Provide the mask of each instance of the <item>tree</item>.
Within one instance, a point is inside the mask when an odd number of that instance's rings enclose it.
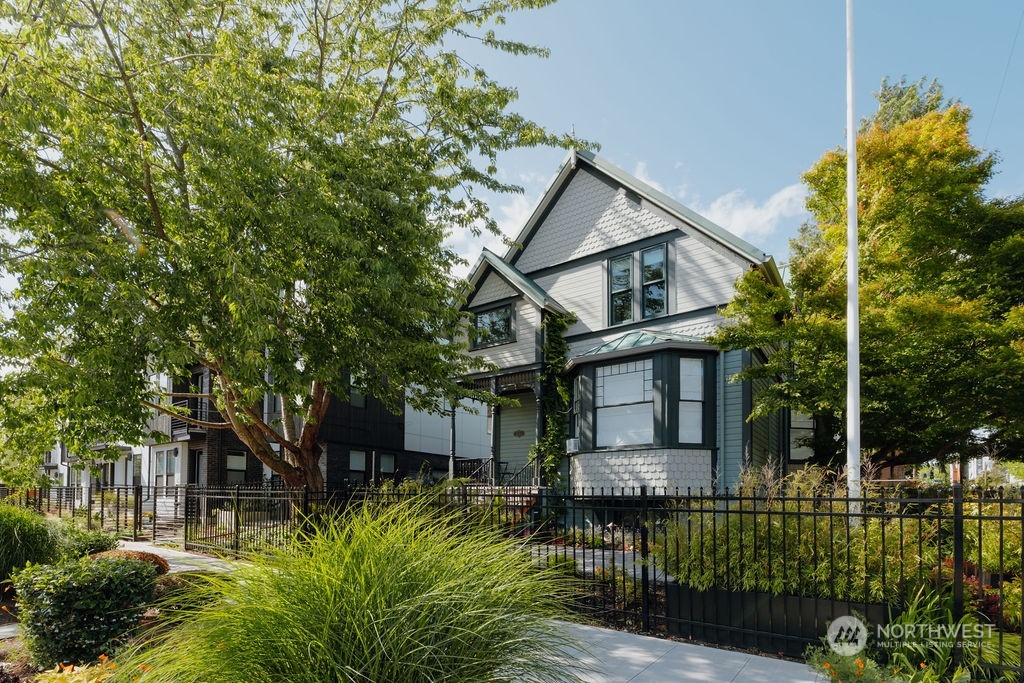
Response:
[[[956,103],[943,103],[941,89],[935,83],[925,92],[919,84],[882,87],[879,112],[858,136],[858,174],[860,251],[862,446],[876,464],[906,464],[966,455],[981,447],[998,447],[1018,452],[1024,431],[1024,265],[1024,199],[985,200],[982,191],[996,160],[970,144],[968,134],[969,110]],[[758,399],[756,416],[784,408],[818,416],[815,452],[821,461],[841,461],[845,448],[845,305],[846,156],[842,150],[829,151],[804,177],[813,224],[804,226],[792,247],[789,287],[775,287],[752,271],[739,282],[739,295],[724,313],[732,320],[714,340],[725,348],[764,348],[772,351],[768,364],[746,370],[741,376],[776,380]]]
[[[449,45],[474,40],[504,52],[544,56],[541,49],[497,38],[489,26],[502,23],[505,12],[545,5],[549,0],[493,0],[474,5],[458,0],[259,0],[248,2],[173,0],[31,0],[26,9],[5,1],[0,19],[0,47],[6,55],[0,85],[0,260],[18,284],[3,300],[9,312],[0,335],[0,360],[9,368],[0,385],[0,416],[8,464],[35,457],[59,439],[80,454],[99,442],[142,442],[149,411],[172,412],[172,398],[209,398],[224,419],[206,427],[232,429],[253,453],[288,484],[321,488],[319,428],[329,402],[344,391],[343,377],[398,412],[406,398],[419,409],[439,409],[442,401],[465,397],[455,378],[476,367],[457,335],[465,290],[451,276],[459,257],[444,245],[450,230],[495,228],[477,191],[517,191],[497,178],[497,154],[512,147],[571,144],[510,110],[517,92],[490,79]],[[209,394],[159,392],[150,379],[155,372],[181,377],[196,367],[207,367],[213,380]],[[283,424],[267,424],[257,407],[268,391],[282,396]]]

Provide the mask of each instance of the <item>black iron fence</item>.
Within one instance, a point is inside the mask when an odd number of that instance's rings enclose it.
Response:
[[[893,490],[855,499],[813,494],[773,495],[762,491],[709,494],[699,491],[598,490],[568,495],[531,487],[462,486],[429,488],[425,493],[398,489],[355,489],[314,494],[305,490],[179,487],[171,489],[105,489],[84,494],[59,489],[16,493],[21,502],[51,514],[76,516],[84,507],[88,521],[139,539],[171,527],[188,550],[235,555],[288,544],[316,515],[367,502],[382,504],[415,495],[426,496],[440,506],[462,510],[484,523],[524,540],[538,562],[559,567],[576,588],[576,608],[590,618],[623,628],[796,656],[811,644],[820,644],[830,622],[845,614],[862,617],[874,637],[893,619],[933,618],[912,613],[915,595],[937,595],[948,608],[942,626],[971,623],[977,628],[956,630],[958,650],[982,645],[968,640],[984,634],[981,662],[989,672],[1024,676],[1022,573],[1024,568],[1024,489],[966,492],[960,487],[930,494]]]
[[[46,515],[60,519],[77,520],[78,525],[91,530],[103,530],[127,539],[138,540],[180,540],[184,521],[186,486],[67,486],[31,489],[7,489],[0,486],[0,499],[34,509]]]

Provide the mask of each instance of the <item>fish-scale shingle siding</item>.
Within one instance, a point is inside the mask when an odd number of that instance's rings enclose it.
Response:
[[[670,232],[676,228],[673,224],[652,212],[645,210],[624,191],[603,181],[586,168],[581,168],[575,175],[518,257],[513,257],[516,267],[525,274],[596,254],[655,235]]]
[[[487,304],[517,296],[519,293],[505,280],[500,276],[492,272],[485,277],[469,304],[473,307],[483,306]]]

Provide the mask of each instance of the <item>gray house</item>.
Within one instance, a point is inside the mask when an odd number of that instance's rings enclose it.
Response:
[[[743,465],[788,464],[792,452],[788,414],[752,422],[747,421],[756,387],[729,379],[746,364],[759,362],[758,351],[720,352],[704,340],[723,320],[718,311],[734,297],[736,280],[748,269],[758,268],[774,281],[782,281],[775,263],[768,255],[611,164],[587,152],[570,153],[510,250],[502,256],[485,250],[469,276],[473,289],[466,306],[475,321],[473,352],[494,363],[500,370],[472,378],[477,385],[518,400],[518,406],[492,409],[490,454],[505,472],[529,470],[529,451],[544,429],[542,370],[549,361],[565,365],[574,392],[568,413],[567,476],[572,490],[615,487],[704,488],[734,486]],[[569,347],[568,360],[544,358],[544,319],[567,311],[577,318],[564,334]]]

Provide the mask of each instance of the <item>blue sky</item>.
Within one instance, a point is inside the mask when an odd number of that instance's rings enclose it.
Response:
[[[788,241],[806,219],[800,176],[828,149],[845,146],[846,86],[845,0],[561,0],[552,6],[511,15],[499,35],[550,48],[550,58],[514,57],[474,50],[465,56],[483,65],[491,76],[520,90],[519,112],[554,130],[570,131],[602,145],[598,154],[736,233],[783,262],[788,261]],[[854,0],[856,92],[857,119],[874,113],[876,92],[883,78],[939,79],[948,98],[958,99],[973,110],[972,141],[1000,157],[996,177],[985,190],[990,197],[1024,195],[1024,4],[1019,0]],[[562,150],[536,149],[509,152],[500,158],[501,173],[526,189],[522,196],[496,197],[491,212],[508,235],[515,236],[566,154]],[[498,239],[459,237],[455,245],[473,263],[484,245],[503,250]]]

